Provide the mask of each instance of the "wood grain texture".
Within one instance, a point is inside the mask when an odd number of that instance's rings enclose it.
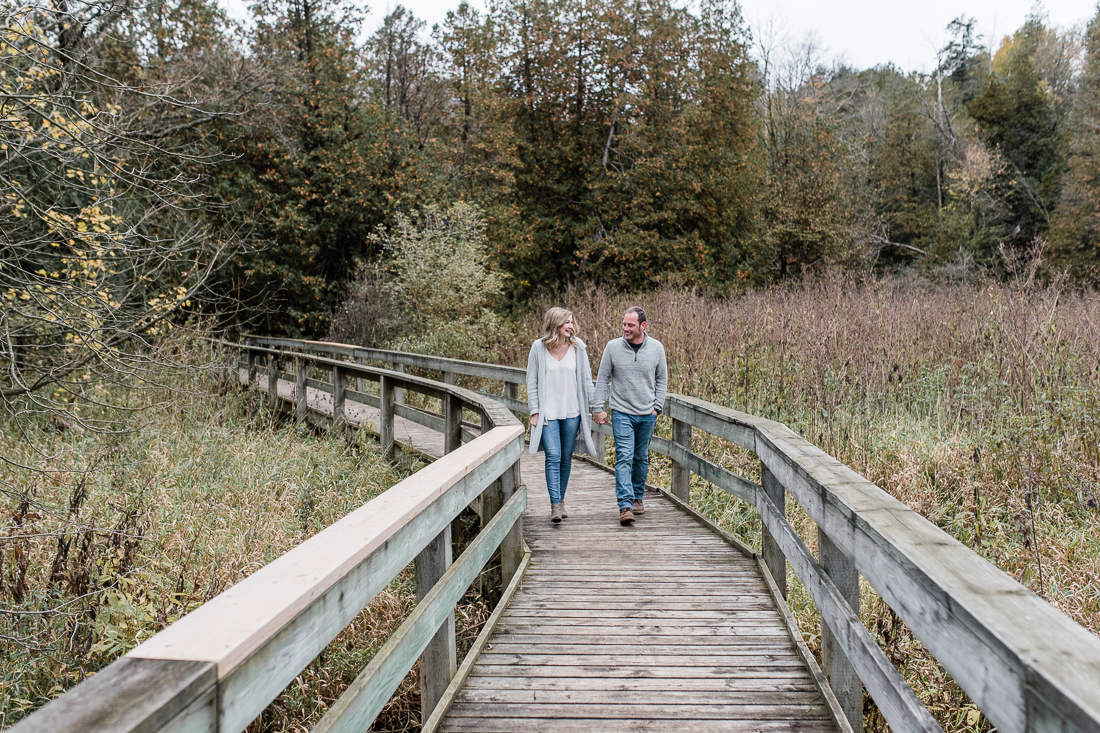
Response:
[[[557,525],[551,524],[541,455],[523,454],[522,471],[529,493],[524,536],[532,554],[523,580],[439,726],[439,731],[770,730],[835,731],[831,717],[752,558],[730,546],[660,494],[647,492],[644,512],[630,528],[619,525],[612,474],[575,459],[566,496],[570,517]]]

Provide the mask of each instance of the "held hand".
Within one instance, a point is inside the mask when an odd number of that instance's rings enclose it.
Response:
[[[535,413],[531,415],[530,425],[532,428],[536,427],[538,423],[539,413]]]
[[[652,413],[655,416],[659,416],[660,413],[655,409],[654,409]]]
[[[597,424],[602,425],[607,422],[607,412],[600,412],[594,413],[593,418]]]

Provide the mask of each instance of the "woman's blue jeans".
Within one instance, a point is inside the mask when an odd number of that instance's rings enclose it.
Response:
[[[565,495],[570,474],[573,450],[582,417],[578,416],[572,418],[546,421],[541,436],[542,445],[545,452],[545,474],[546,482],[552,504],[561,503]]]

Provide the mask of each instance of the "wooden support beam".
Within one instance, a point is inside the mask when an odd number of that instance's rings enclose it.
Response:
[[[445,384],[450,385],[454,385],[454,372],[448,371],[442,371],[442,379],[441,381]]]
[[[670,492],[685,503],[690,503],[690,485],[691,471],[689,467],[673,459],[671,470]],[[672,442],[681,446],[690,452],[692,440],[692,425],[673,418],[672,425]]]
[[[405,404],[405,392],[404,388],[396,387],[394,396],[395,404]],[[405,364],[398,362],[392,363],[392,370],[396,372],[403,373],[405,372]]]
[[[444,443],[444,455],[449,453],[461,446],[461,435],[462,399],[457,396],[448,394],[444,398],[444,429],[443,433]]]
[[[846,718],[854,730],[862,731],[863,689],[859,676],[848,658],[842,645],[826,623],[821,623],[822,661],[825,674]],[[832,580],[850,608],[858,617],[860,607],[859,576],[852,558],[846,554],[819,528],[818,532],[819,554],[819,563]]]
[[[524,555],[523,532],[523,520],[521,515],[501,544],[501,554],[502,576],[505,583],[509,582],[520,566]],[[520,461],[517,459],[510,469],[505,470],[500,479],[500,498],[501,504],[506,503],[521,486]]]
[[[786,599],[788,594],[787,581],[787,561],[780,546],[766,526],[762,528],[761,556],[768,567],[782,597]],[[783,486],[772,472],[765,465],[761,464],[762,478],[762,487],[764,492],[781,513],[785,512],[785,491]]]
[[[333,405],[332,420],[331,424],[333,430],[346,429],[348,425],[345,413],[346,393],[346,375],[344,369],[338,366],[333,366],[331,370]]]
[[[252,386],[256,384],[257,362],[257,356],[250,348],[247,352],[247,385]]]
[[[267,386],[268,398],[268,409],[274,412],[277,407],[278,403],[278,384],[279,362],[278,356],[274,354],[268,354],[268,382]]]
[[[454,607],[428,643],[420,658],[421,721],[427,720],[446,690],[457,669]],[[426,597],[451,566],[452,554],[451,527],[447,526],[417,556],[414,562],[418,604]]]
[[[380,445],[383,453],[387,458],[392,457],[395,448],[394,441],[394,415],[395,411],[394,398],[394,386],[390,378],[383,375],[380,379],[379,427]]]
[[[297,356],[295,359],[295,372],[296,382],[294,395],[295,405],[294,417],[297,422],[305,419],[308,408],[307,397],[307,387],[306,382],[309,371],[309,366],[304,356]]]

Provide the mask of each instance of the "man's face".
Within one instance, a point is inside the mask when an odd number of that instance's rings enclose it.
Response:
[[[638,322],[638,315],[634,312],[629,312],[623,315],[622,327],[623,333],[625,338],[632,343],[638,343],[642,341],[645,332],[646,324]]]

